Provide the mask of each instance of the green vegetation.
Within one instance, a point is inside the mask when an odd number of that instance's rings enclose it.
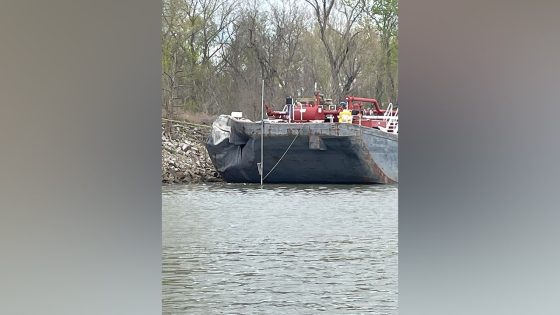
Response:
[[[162,100],[163,116],[173,119],[179,111],[201,112],[210,115],[240,111],[250,118],[260,117],[260,94],[261,80],[265,79],[265,102],[282,107],[286,96],[312,96],[315,84],[322,93],[336,101],[342,100],[346,94],[377,98],[383,103],[396,101],[398,89],[397,70],[398,43],[397,39],[398,9],[397,0],[293,0],[262,3],[250,0],[164,0],[162,19],[162,80],[163,96]]]

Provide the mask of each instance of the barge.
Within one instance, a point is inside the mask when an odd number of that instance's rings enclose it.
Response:
[[[267,106],[267,119],[260,121],[252,121],[242,117],[237,113],[219,116],[213,123],[212,130],[206,145],[209,155],[216,169],[226,182],[245,183],[259,183],[262,179],[264,183],[316,183],[351,184],[391,184],[398,183],[398,109],[394,110],[391,104],[383,111],[375,99],[348,96],[344,104],[335,106],[326,102],[317,91],[313,101],[302,102],[288,98],[283,110],[275,111]]]

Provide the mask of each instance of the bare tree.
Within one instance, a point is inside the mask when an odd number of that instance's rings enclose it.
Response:
[[[162,23],[162,102],[164,115],[168,119],[165,130],[168,135],[171,135],[171,124],[169,120],[175,119],[175,111],[176,103],[183,87],[184,80],[182,66],[184,62],[185,48],[183,44],[185,31],[183,27],[185,3],[180,0],[167,0],[163,2]]]
[[[361,63],[358,58],[357,49],[357,38],[360,31],[355,27],[363,10],[363,4],[359,2],[355,2],[339,3],[335,0],[305,0],[312,8],[315,16],[319,31],[321,41],[323,43],[331,71],[331,92],[335,98],[341,99],[352,89],[352,84],[360,71]]]
[[[382,51],[381,59],[379,63],[379,78],[376,85],[376,92],[387,97],[389,101],[396,101],[397,90],[397,86],[395,78],[396,70],[396,61],[394,63],[396,39],[398,35],[398,4],[397,0],[361,0],[366,10],[367,17],[373,22],[379,34]]]

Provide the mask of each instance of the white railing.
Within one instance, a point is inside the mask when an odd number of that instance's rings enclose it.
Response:
[[[386,123],[385,127],[379,126],[379,129],[385,132],[393,133],[397,134],[398,132],[398,107],[393,113],[393,106],[390,102],[384,114],[384,118],[383,119]]]
[[[393,108],[393,107],[392,103],[389,103],[389,104],[385,112],[384,111],[384,116],[388,118],[388,117],[392,116]]]

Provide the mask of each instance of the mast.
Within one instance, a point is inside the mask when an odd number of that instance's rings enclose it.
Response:
[[[264,171],[263,165],[263,161],[264,153],[263,155],[264,145],[264,80],[262,80],[261,99],[261,153],[260,160],[261,158],[259,171],[260,175],[260,185],[263,185],[263,169]]]

